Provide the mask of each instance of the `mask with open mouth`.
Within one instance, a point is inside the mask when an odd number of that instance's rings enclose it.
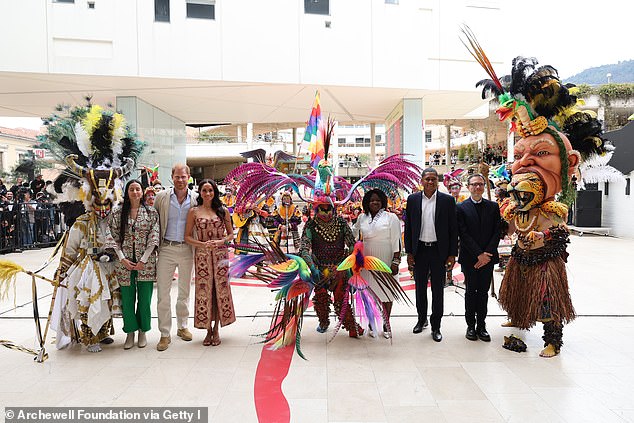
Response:
[[[512,201],[517,204],[516,211],[527,211],[541,204],[544,199],[544,185],[540,177],[535,173],[529,172],[527,173],[515,174],[512,179],[508,193],[512,196]]]

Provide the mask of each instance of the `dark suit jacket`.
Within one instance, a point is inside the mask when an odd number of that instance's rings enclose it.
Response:
[[[499,262],[499,256],[497,250],[500,238],[500,227],[501,221],[498,203],[482,198],[482,206],[481,215],[480,217],[473,202],[470,198],[457,205],[457,214],[460,239],[460,248],[459,263],[462,265],[472,266],[478,261],[477,257],[484,252],[492,253],[491,262],[494,264]]]
[[[435,217],[435,227],[438,246],[439,256],[443,261],[449,256],[457,256],[457,247],[458,235],[456,211],[456,203],[452,196],[437,191]],[[404,236],[405,251],[416,256],[421,228],[421,223],[422,191],[408,196],[406,208]]]

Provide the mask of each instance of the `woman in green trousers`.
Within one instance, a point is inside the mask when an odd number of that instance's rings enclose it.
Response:
[[[114,249],[119,260],[116,264],[115,273],[121,288],[123,323],[123,331],[128,334],[123,349],[129,349],[134,346],[135,334],[138,330],[138,347],[143,348],[148,344],[145,333],[151,329],[151,311],[150,306],[154,283],[156,279],[156,269],[157,251],[159,243],[159,216],[155,209],[146,205],[143,200],[143,188],[138,180],[130,180],[125,186],[123,204],[113,210],[110,216],[109,227],[108,246]]]

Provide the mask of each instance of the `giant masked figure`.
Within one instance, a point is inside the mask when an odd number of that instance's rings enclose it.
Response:
[[[112,316],[120,313],[120,297],[114,271],[113,252],[105,248],[107,220],[121,190],[122,180],[133,168],[142,147],[128,127],[123,116],[90,104],[86,107],[79,107],[71,110],[68,117],[55,116],[48,121],[47,146],[56,156],[64,158],[67,167],[63,177],[67,180],[61,187],[60,199],[74,196],[83,201],[87,212],[78,217],[66,235],[56,277],[60,284],[55,301],[51,327],[57,331],[57,344],[59,349],[73,342],[82,343],[91,352],[101,352],[100,343],[111,343]]]
[[[514,58],[512,74],[498,79],[490,63],[469,29],[465,28],[464,32],[471,47],[470,51],[492,78],[477,83],[485,88],[482,95],[497,94],[500,107],[496,110],[501,120],[511,119],[513,129],[521,138],[515,142],[512,177],[508,190],[510,196],[503,205],[503,217],[509,224],[509,231],[516,234],[518,241],[513,249],[500,290],[500,304],[507,312],[514,326],[527,330],[540,321],[544,326],[544,348],[539,355],[550,358],[558,354],[562,345],[562,326],[576,317],[570,296],[565,265],[567,258],[566,246],[569,242],[569,231],[566,225],[568,209],[576,194],[571,179],[581,161],[591,156],[605,154],[606,147],[601,136],[601,126],[593,112],[578,110],[574,86],[562,84],[555,69],[550,66],[538,66],[537,59],[520,57]]]

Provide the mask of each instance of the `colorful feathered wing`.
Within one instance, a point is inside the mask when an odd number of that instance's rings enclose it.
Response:
[[[269,330],[259,336],[264,337],[264,342],[274,350],[294,344],[298,355],[302,358],[306,359],[301,349],[301,332],[304,313],[308,307],[315,283],[319,278],[318,271],[314,268],[310,268],[304,260],[298,256],[284,253],[274,244],[270,244],[260,247],[264,253],[257,255],[237,256],[232,263],[230,273],[231,277],[239,277],[247,273],[267,283],[270,288],[278,291],[275,298],[277,302]],[[249,272],[248,268],[253,265],[263,263],[260,272]]]
[[[334,330],[330,340],[334,339],[339,329],[347,311],[348,297],[352,297],[352,303],[355,308],[355,314],[359,317],[361,322],[367,321],[376,335],[377,330],[384,322],[387,330],[391,332],[389,320],[385,314],[381,300],[361,275],[361,270],[367,270],[373,275],[383,292],[393,297],[398,301],[411,302],[396,279],[392,276],[390,267],[381,260],[375,257],[365,255],[363,243],[359,240],[355,245],[352,253],[341,262],[337,268],[338,271],[350,270],[352,274],[348,281],[348,288],[344,302],[344,307],[339,316],[339,321]]]

